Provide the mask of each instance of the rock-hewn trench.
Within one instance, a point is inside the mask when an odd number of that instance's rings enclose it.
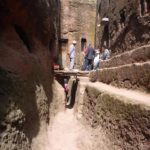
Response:
[[[74,105],[73,109],[64,109],[64,105],[61,98],[65,99],[64,91],[60,84],[56,80],[55,97],[58,101],[57,105],[61,111],[58,111],[53,119],[49,129],[50,145],[54,150],[57,149],[67,150],[71,149],[76,150],[111,150],[120,150],[124,149],[125,150],[132,149],[136,150],[140,149],[145,150],[149,149],[149,133],[150,109],[149,94],[144,93],[137,91],[132,91],[124,89],[119,89],[99,82],[91,83],[87,77],[80,77],[78,82],[78,86],[76,91],[74,91],[76,96]]]
[[[73,108],[65,108],[65,95],[63,87],[54,77],[52,66],[53,60],[58,58],[58,43],[60,36],[60,1],[56,0],[35,0],[26,1],[24,0],[4,0],[0,2],[0,150],[77,150],[150,150],[150,111],[149,94],[135,91],[130,91],[116,88],[105,84],[110,84],[114,83],[118,88],[118,83],[122,78],[125,82],[125,77],[124,72],[129,73],[130,80],[132,80],[132,66],[134,69],[134,75],[138,75],[135,82],[141,87],[136,89],[149,89],[149,47],[140,51],[147,54],[147,58],[142,59],[146,65],[145,77],[144,79],[141,70],[137,71],[135,66],[143,66],[145,65],[133,64],[126,67],[121,63],[116,65],[111,68],[98,71],[98,80],[105,83],[97,82],[93,83],[87,78],[79,78],[78,86],[74,93],[75,100]],[[129,59],[129,64],[133,61],[137,64],[139,59]],[[106,74],[112,74],[109,79],[103,78]],[[114,42],[114,47],[121,52],[120,48]],[[121,82],[119,87],[126,87]],[[122,65],[118,71],[116,66]],[[116,59],[121,60],[119,55]],[[116,74],[121,71],[122,75]],[[148,32],[146,28],[144,33]],[[131,51],[129,55],[135,52]],[[118,41],[122,43],[123,40]],[[112,63],[109,61],[108,65]],[[130,85],[133,86],[131,81]],[[121,56],[123,59],[125,56]],[[113,74],[115,76],[115,82]],[[130,24],[135,24],[131,22]]]
[[[65,108],[65,97],[64,90],[61,84],[57,81],[54,82],[54,90],[55,90],[54,94],[54,98],[56,103],[52,106],[53,112],[55,111],[54,117],[52,119],[49,127],[48,128],[48,134],[49,144],[46,146],[49,146],[49,149],[58,150],[100,150],[98,149],[108,150],[112,148],[113,144],[107,136],[106,132],[101,127],[97,128],[93,128],[87,121],[87,120],[83,118],[87,118],[83,115],[83,106],[85,91],[88,82],[90,84],[88,80],[88,78],[79,78],[77,90],[75,91],[71,91],[76,94],[75,102],[73,108],[69,109],[70,107],[69,108]],[[93,112],[90,109],[88,114],[87,112],[87,115]]]

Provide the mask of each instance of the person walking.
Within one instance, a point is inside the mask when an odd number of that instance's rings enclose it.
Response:
[[[65,97],[65,106],[67,104],[68,98],[69,86],[68,85],[68,81],[65,77],[64,81],[64,85]]]
[[[74,40],[70,46],[69,49],[68,53],[70,61],[70,65],[69,68],[71,71],[74,67],[75,53],[75,47],[77,42]]]
[[[93,58],[94,60],[95,53],[94,49],[90,43],[87,49],[86,55],[87,61],[87,66],[88,64],[87,69],[88,70],[92,70]]]

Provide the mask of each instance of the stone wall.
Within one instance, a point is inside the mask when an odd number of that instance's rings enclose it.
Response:
[[[52,83],[53,81],[51,67],[51,61],[53,56],[51,54],[55,51],[54,46],[57,38],[55,38],[57,34],[56,27],[57,29],[57,22],[59,14],[59,8],[58,10],[59,1],[46,1],[48,0],[41,1],[37,1],[33,0],[29,1],[23,1],[25,0],[18,1],[5,0],[0,2],[0,149],[3,150],[9,149],[14,150],[18,149],[21,150],[28,150],[32,148],[37,150],[44,149],[44,146],[47,141],[46,132],[46,127],[50,119],[49,112],[50,103],[52,102]]]
[[[101,136],[104,131],[105,135],[109,140],[109,142],[104,141],[101,143],[108,147],[112,147],[108,149],[117,150],[123,150],[121,149],[127,150],[131,149],[138,150],[138,149],[145,150],[149,149],[149,138],[150,134],[149,130],[150,112],[150,107],[149,103],[145,104],[144,105],[144,100],[141,96],[141,105],[138,100],[137,102],[136,100],[139,95],[134,95],[130,93],[127,94],[131,95],[129,99],[128,95],[124,96],[118,92],[124,92],[126,91],[122,91],[114,92],[113,88],[110,89],[110,87],[103,88],[103,85],[100,85],[97,83],[93,84],[88,84],[85,89],[82,110],[82,114],[86,121],[87,122],[97,131],[97,137],[96,141],[100,143]],[[99,150],[99,147],[94,148]],[[148,96],[147,99],[148,101]]]
[[[81,41],[82,37],[83,39],[85,38],[87,42],[88,45],[90,41],[94,46],[95,27],[95,23],[96,7],[96,1],[94,0],[88,0],[90,1],[85,0],[79,1],[80,0],[73,1],[75,0],[61,0],[61,15],[62,13],[61,20],[61,38],[68,39],[65,44],[66,45],[62,52],[62,62],[64,66],[64,67],[68,67],[68,59],[67,54],[69,45],[71,44],[73,40],[76,40],[77,41],[76,50],[76,59],[75,63],[77,68],[81,68],[82,61],[83,57],[83,52],[81,49]]]
[[[130,50],[137,47],[142,46],[146,44],[149,44],[150,39],[150,35],[149,30],[150,32],[149,12],[150,12],[149,8],[147,10],[147,13],[141,15],[141,9],[140,11],[141,6],[139,2],[140,1],[131,0],[133,1],[122,0],[115,2],[117,1],[112,0],[106,3],[106,1],[104,0],[99,1],[99,6],[97,6],[97,19],[97,24],[101,24],[101,26],[97,27],[97,37],[98,39],[96,45],[100,47],[106,42],[103,41],[106,41],[107,46],[110,47],[111,51],[114,53],[120,53],[124,51]],[[101,21],[103,17],[108,17],[110,22],[106,23],[102,23]],[[150,5],[148,1],[147,1],[148,8],[149,6]]]

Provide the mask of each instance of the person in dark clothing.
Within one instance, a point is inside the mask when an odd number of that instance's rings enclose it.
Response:
[[[87,66],[88,64],[87,69],[88,70],[92,70],[93,58],[94,60],[95,53],[94,49],[90,43],[87,49],[86,55],[87,61]]]
[[[83,52],[84,58],[81,70],[84,71],[86,70],[87,66],[87,57],[86,59],[87,48],[85,47]]]

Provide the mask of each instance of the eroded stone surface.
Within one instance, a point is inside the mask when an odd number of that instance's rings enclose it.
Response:
[[[5,0],[0,2],[0,100],[0,150],[7,150],[9,149],[14,150],[23,150],[36,149],[40,150],[39,146],[42,142],[46,142],[46,127],[49,121],[49,107],[52,100],[52,84],[51,61],[52,58],[50,53],[53,51],[52,46],[54,42],[54,38],[57,33],[55,29],[56,22],[58,15],[58,1],[34,1],[36,0],[26,1],[22,0],[20,1],[16,1]],[[41,143],[37,140],[40,138]]]
[[[105,61],[101,61],[100,66],[100,68],[107,68],[119,66],[123,65],[130,64],[138,62],[145,62],[149,60],[150,60],[150,45],[146,45],[142,47],[140,47],[138,48],[128,52],[123,53],[119,55],[114,56],[111,58]]]
[[[89,124],[93,127],[98,130],[99,128],[106,132],[106,137],[108,137],[113,144],[111,149],[126,149],[124,150],[133,149],[137,150],[140,149],[145,150],[149,149],[150,145],[149,146],[149,141],[150,131],[149,133],[150,110],[149,103],[142,99],[139,100],[141,101],[138,105],[138,101],[136,102],[137,95],[133,96],[133,99],[128,98],[128,95],[124,95],[124,96],[120,93],[114,92],[113,88],[107,90],[107,87],[95,83],[93,84],[88,83],[88,86],[87,86],[85,91],[84,98],[83,115]],[[98,135],[102,134],[99,131]],[[105,143],[106,145],[111,143]],[[145,106],[143,105],[145,102]]]
[[[126,65],[125,66],[115,67],[97,70],[90,73],[90,79],[91,81],[95,81],[97,80],[101,82],[114,85],[118,87],[126,88],[131,89],[142,89],[148,91],[149,91],[150,75],[150,65],[149,60],[148,62],[142,63],[138,63]]]
[[[105,43],[111,49],[112,53],[121,53],[150,43],[150,34],[149,30],[150,26],[149,15],[150,11],[149,7],[149,3],[150,2],[146,1],[148,6],[147,14],[145,14],[145,11],[141,16],[141,12],[144,9],[140,10],[140,3],[143,3],[144,6],[144,1],[137,0],[137,1],[132,0],[128,1],[124,0],[117,1],[113,0],[98,0],[97,13],[97,24],[99,24],[102,26],[97,26],[96,29],[96,46],[99,47],[103,46]],[[109,19],[109,24],[101,22],[103,17],[108,17]]]

